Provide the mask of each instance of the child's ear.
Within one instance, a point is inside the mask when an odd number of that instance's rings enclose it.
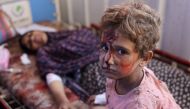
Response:
[[[143,58],[143,60],[148,62],[152,59],[153,55],[153,51],[148,51]]]
[[[153,55],[153,51],[148,51],[144,56],[142,59],[141,63],[140,61],[140,66],[144,66],[152,59]]]

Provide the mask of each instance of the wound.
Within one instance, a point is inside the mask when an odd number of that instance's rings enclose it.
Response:
[[[103,32],[102,42],[109,42],[111,45],[118,37],[118,35],[115,29],[108,29]]]

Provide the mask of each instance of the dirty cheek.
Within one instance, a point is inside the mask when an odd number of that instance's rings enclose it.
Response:
[[[126,75],[130,73],[131,73],[132,69],[134,65],[134,63],[132,62],[122,62],[120,63],[121,73],[125,75]]]

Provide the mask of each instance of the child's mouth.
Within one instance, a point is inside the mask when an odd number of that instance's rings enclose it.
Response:
[[[110,77],[116,76],[116,71],[109,69],[102,68],[102,71],[105,76]]]

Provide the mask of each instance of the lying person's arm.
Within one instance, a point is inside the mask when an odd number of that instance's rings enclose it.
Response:
[[[62,31],[52,32],[46,32],[46,33],[48,37],[48,39],[50,43],[54,41],[58,41],[68,37],[72,35],[73,33],[73,31],[71,30],[60,30]]]
[[[64,84],[62,83],[62,79],[57,75],[52,73],[48,73],[50,74],[47,74],[46,78],[48,86],[53,95],[59,106],[59,109],[73,109],[73,108],[70,103],[67,97],[66,96],[64,88]]]

